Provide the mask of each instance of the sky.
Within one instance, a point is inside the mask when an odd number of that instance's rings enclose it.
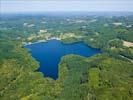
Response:
[[[0,0],[0,13],[13,13],[20,12],[18,13],[25,12],[42,12],[55,11],[53,12],[60,11],[89,11],[93,12],[98,11],[120,11],[129,12],[129,11],[133,12],[133,0]]]

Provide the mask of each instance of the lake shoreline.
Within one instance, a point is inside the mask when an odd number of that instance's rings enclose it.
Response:
[[[23,45],[25,46],[38,43],[46,42],[50,40],[60,40],[61,42],[61,39],[59,38],[51,38],[46,40],[44,39],[38,40],[35,42],[27,42],[29,43],[25,42],[21,44],[25,44]]]
[[[58,64],[60,63],[60,60],[63,56],[71,54],[78,55],[85,57],[90,57],[96,54],[102,53],[101,52],[101,51],[97,49],[90,47],[83,42],[79,42],[67,44],[62,43],[62,41],[55,39],[54,39],[47,40],[47,43],[42,43],[42,41],[40,41],[32,44],[35,44],[33,45],[26,45],[25,48],[30,49],[30,53],[32,54],[32,57],[36,59],[40,64],[39,69],[38,67],[38,71],[43,73],[44,75],[44,77],[50,77],[56,80],[58,77],[58,66],[59,68]]]

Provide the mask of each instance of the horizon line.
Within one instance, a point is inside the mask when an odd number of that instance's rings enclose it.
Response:
[[[38,12],[40,11],[35,12],[33,11],[34,12],[30,11],[28,12],[0,12],[0,14],[15,14],[19,13],[17,14],[30,13],[54,13],[58,12],[56,13],[66,12],[64,13],[71,12],[82,12],[80,13],[84,12],[97,13],[112,13],[110,12],[119,13],[133,13],[133,11],[42,11]]]

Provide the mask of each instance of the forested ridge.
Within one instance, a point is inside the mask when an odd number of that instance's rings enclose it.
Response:
[[[78,27],[83,25],[81,23],[75,24],[71,23],[72,25],[71,27],[64,21],[65,24],[59,28],[63,31],[74,32],[78,35],[80,35],[83,37],[79,39],[72,37],[65,39],[61,40],[65,43],[71,43],[81,41],[89,46],[100,49],[103,53],[88,58],[77,55],[67,55],[61,58],[59,65],[59,78],[56,80],[46,77],[42,73],[37,71],[39,67],[39,63],[32,57],[28,50],[24,48],[22,42],[24,42],[26,37],[33,31],[37,31],[41,26],[39,26],[32,30],[28,29],[24,34],[23,27],[21,30],[21,26],[17,26],[17,19],[11,21],[7,20],[8,24],[3,24],[0,28],[0,100],[133,100],[133,61],[132,63],[133,56],[133,47],[129,47],[123,46],[123,40],[130,42],[132,42],[132,37],[133,27],[127,28],[123,26],[115,26],[105,27],[101,26],[101,23],[107,22],[111,23],[114,20],[126,22],[126,19],[120,18],[107,19],[103,17],[98,17],[99,22],[91,23],[93,25],[88,24],[88,28]],[[45,26],[48,27],[58,29],[58,21],[63,19],[52,19],[53,21]],[[14,25],[11,25],[15,23],[16,29],[8,29],[10,27]],[[19,24],[23,22],[20,21],[24,20],[24,21],[29,19],[29,16],[28,19],[20,18],[22,20],[18,20]],[[131,22],[132,17],[129,17],[127,23]],[[54,37],[58,34],[52,30]],[[8,27],[7,30],[4,29],[5,26]],[[16,37],[22,37],[19,39]],[[31,23],[33,22],[29,20]]]
[[[132,80],[133,65],[130,61],[125,61],[110,57],[105,54],[96,55],[96,56],[90,58],[86,58],[81,56],[75,55],[68,55],[62,58],[62,59],[59,65],[59,79],[55,80],[48,78],[43,77],[43,75],[39,72],[34,71],[40,66],[38,64],[25,49],[15,45],[15,47],[13,42],[13,44],[8,44],[8,47],[13,47],[8,50],[7,51],[3,47],[2,53],[9,54],[7,55],[12,54],[13,50],[16,55],[10,55],[10,58],[6,57],[6,55],[4,55],[1,59],[1,67],[0,76],[1,74],[0,83],[0,91],[1,89],[0,95],[1,93],[0,98],[3,100],[12,99],[10,100],[20,99],[25,100],[30,99],[37,100],[42,99],[50,100],[48,99],[56,100],[54,99],[61,100],[65,100],[69,99],[74,100],[84,100],[88,99],[93,100],[101,100],[105,99],[114,100],[131,100],[133,95],[133,84],[132,86],[133,78]]]

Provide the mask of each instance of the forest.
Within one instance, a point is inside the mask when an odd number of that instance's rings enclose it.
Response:
[[[0,84],[0,100],[132,100],[133,98],[133,46],[122,45],[124,40],[131,43],[133,42],[133,16],[115,16],[111,17],[105,16],[79,16],[78,18],[73,16],[67,17],[60,17],[38,16],[22,15],[24,16],[17,15],[19,16],[14,16],[2,17],[0,21]],[[85,57],[73,54],[62,57],[60,62],[58,66],[59,74],[59,78],[56,80],[46,77],[42,73],[37,71],[39,67],[39,63],[33,58],[29,52],[29,50],[23,47],[23,42],[33,42],[38,40],[38,37],[30,40],[27,39],[32,36],[31,35],[37,35],[42,34],[47,37],[50,33],[50,38],[55,37],[59,38],[60,36],[63,43],[72,43],[81,41],[87,45],[101,50],[102,54],[98,54],[91,57]],[[121,21],[122,25],[118,25],[115,23],[120,23]],[[45,32],[39,30],[48,30]],[[66,35],[71,33],[73,35]],[[62,35],[67,37],[62,37]]]

